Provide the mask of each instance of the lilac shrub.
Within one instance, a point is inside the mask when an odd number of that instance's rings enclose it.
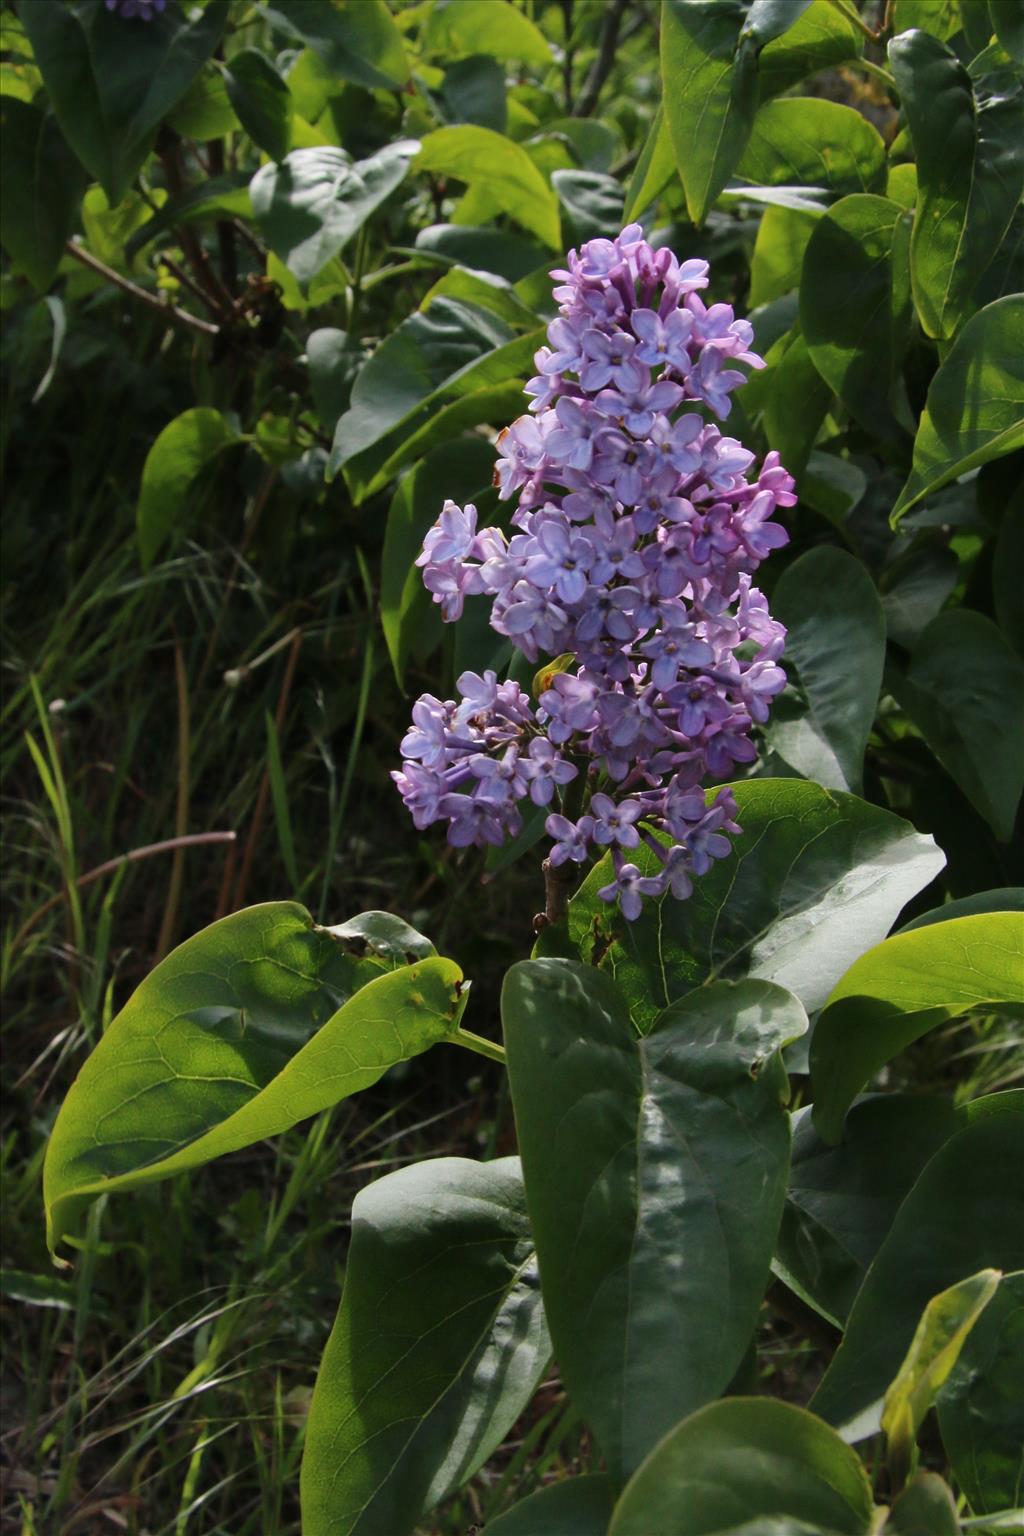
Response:
[[[522,831],[522,801],[552,808],[546,820],[552,867],[611,851],[615,877],[599,894],[635,920],[647,895],[685,898],[738,831],[734,797],[722,788],[709,807],[701,785],[755,761],[752,726],[767,719],[771,699],[786,683],[778,661],[786,639],[751,574],[788,536],[771,514],[795,502],[792,479],[772,451],[752,477],[754,455],[699,413],[728,418],[731,392],[746,380],[737,364],[760,368],[750,325],[725,304],[705,306],[698,293],[708,284],[708,263],[653,249],[633,224],[613,240],[593,239],[554,273],[559,309],[528,385],[529,411],[499,435],[495,481],[503,498],[518,498],[511,537],[496,527],[478,529],[476,508],[447,502],[416,563],[446,622],[459,619],[467,595],[492,596],[491,625],[533,663],[551,657],[536,702],[515,682],[467,672],[458,679],[459,702],[420,697],[394,779],[419,829],[442,819],[455,846],[498,844]],[[643,841],[655,852],[660,872],[644,875],[629,856]]]

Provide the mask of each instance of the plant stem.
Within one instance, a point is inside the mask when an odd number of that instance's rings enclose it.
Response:
[[[547,926],[566,920],[568,909],[569,897],[576,882],[577,872],[552,865],[549,859],[545,859],[541,866],[545,881],[545,891],[546,899],[545,910],[534,918],[534,931],[539,932]]]
[[[504,1048],[497,1043],[460,1028],[455,1034],[449,1037],[449,1043],[460,1045],[495,1062],[505,1064],[506,1058]]]
[[[165,301],[122,276],[83,248],[73,240],[68,240],[65,245],[66,253],[104,278],[130,296],[158,311],[170,321],[204,335],[214,337],[220,335],[220,327],[199,318]]]

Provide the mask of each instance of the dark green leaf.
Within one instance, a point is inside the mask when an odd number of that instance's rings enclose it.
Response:
[[[915,504],[963,474],[1024,445],[1024,296],[1011,295],[989,304],[966,323],[929,385],[927,403],[915,438],[912,470],[892,511],[893,526]]]
[[[1024,1505],[1024,1395],[1020,1390],[1024,1360],[1024,1271],[1004,1275],[995,1295],[966,1342],[938,1401],[938,1414],[943,1443],[959,1485],[977,1516]]]
[[[252,217],[252,206],[248,188],[250,177],[247,172],[229,172],[219,177],[211,178],[165,202],[151,218],[131,235],[125,246],[125,256],[129,260],[160,234],[175,227],[213,219],[235,217],[248,218]]]
[[[817,369],[846,406],[872,432],[887,439],[901,433],[894,410],[899,367],[904,349],[907,303],[904,248],[909,229],[909,214],[887,198],[855,193],[834,205],[817,223],[807,245],[803,265],[800,312],[802,328]]]
[[[894,1365],[908,1350],[923,1310],[933,1296],[984,1267],[1010,1270],[1024,1267],[1024,1092],[1009,1092],[972,1103],[969,1122],[935,1153],[906,1197],[855,1301],[842,1343],[812,1401],[813,1410],[832,1423],[850,1426],[851,1435],[875,1432],[882,1397],[892,1377]]]
[[[233,419],[210,407],[195,407],[179,415],[161,431],[150,449],[144,464],[136,514],[137,536],[142,566],[148,567],[170,535],[183,526],[188,504],[188,492],[195,478],[226,449],[238,444],[239,432]]]
[[[446,498],[463,505],[479,487],[487,484],[493,471],[494,450],[487,442],[477,438],[465,438],[437,445],[399,484],[389,509],[381,563],[380,616],[396,679],[401,687],[409,659],[421,661],[429,656],[441,638],[440,611],[423,584],[421,570],[413,564],[422,547],[425,534],[439,516]]]
[[[955,553],[947,547],[932,545],[910,550],[904,559],[887,568],[880,575],[881,597],[889,639],[910,651],[923,631],[942,609],[957,584],[960,567]]]
[[[310,387],[316,412],[325,427],[332,432],[341,414],[348,408],[354,380],[362,361],[360,349],[347,332],[333,328],[322,328],[312,332],[307,340],[306,349],[310,379]]]
[[[486,128],[466,124],[442,128],[425,137],[415,164],[417,170],[453,177],[470,185],[481,183],[500,190],[501,208],[510,217],[554,249],[561,248],[561,235],[557,200],[546,179],[520,145]]]
[[[1024,64],[1024,9],[1018,0],[988,0],[989,17],[992,30],[1002,47],[1019,64]]]
[[[249,188],[255,220],[276,254],[301,283],[308,283],[347,243],[379,205],[400,185],[419,147],[416,140],[398,140],[364,161],[355,162],[341,149],[328,147],[293,150],[280,164],[266,164],[255,175]]]
[[[246,48],[232,55],[226,67],[225,78],[228,95],[242,127],[257,146],[265,151],[273,161],[283,160],[291,145],[292,127],[292,99],[284,78],[259,49]]]
[[[370,89],[401,90],[409,81],[409,68],[400,32],[384,0],[360,0],[355,4],[328,4],[321,0],[279,0],[261,7],[274,26],[310,48],[332,74]]]
[[[955,1364],[967,1338],[997,1290],[1001,1276],[998,1270],[984,1269],[936,1294],[925,1307],[908,1352],[885,1395],[881,1423],[887,1442],[887,1457],[893,1488],[900,1489],[911,1471],[919,1430],[939,1390]]]
[[[580,244],[603,235],[610,229],[619,229],[623,223],[623,194],[621,185],[615,177],[593,171],[565,169],[553,171],[551,180],[563,208],[569,217],[571,236],[567,235],[566,243]]]
[[[845,1113],[857,1093],[886,1062],[932,1027],[966,1013],[1006,1004],[1024,1004],[1024,915],[1008,912],[966,916],[893,935],[857,959],[833,991],[817,1023],[809,1053],[816,1128],[829,1141],[839,1140]]]
[[[987,617],[966,609],[943,610],[925,629],[916,644],[905,675],[892,670],[888,685],[937,757],[1002,842],[1011,838],[1024,780],[1024,663],[1009,647],[998,627]]]
[[[745,181],[772,187],[791,184],[823,188],[837,194],[884,191],[886,176],[886,150],[880,134],[858,111],[827,99],[789,97],[762,105],[754,121],[750,137],[736,170],[736,176]]]
[[[669,897],[647,903],[639,920],[630,924],[596,895],[611,878],[610,859],[596,865],[570,904],[569,931],[584,958],[608,968],[626,991],[635,1022],[647,1029],[660,1009],[711,978],[749,974],[772,980],[794,991],[809,1011],[819,1008],[852,960],[888,932],[903,905],[935,876],[945,860],[930,838],[919,835],[901,818],[849,796],[796,780],[768,779],[733,785],[743,831],[732,852],[696,883],[693,896],[685,902]],[[641,847],[634,860],[646,872],[656,864],[654,854]]]
[[[385,485],[392,474],[433,445],[485,420],[501,426],[522,410],[522,381],[532,367],[533,354],[544,338],[543,328],[516,338],[507,324],[475,305],[440,297],[425,311],[412,315],[387,337],[363,367],[353,388],[351,406],[337,425],[329,472],[333,475],[344,465],[351,493],[357,501]]]
[[[431,957],[395,969],[392,956],[354,955],[345,940],[315,925],[301,906],[277,902],[237,912],[192,937],[161,962],[131,996],[84,1065],[62,1106],[49,1141],[43,1176],[49,1244],[53,1250],[83,1205],[100,1192],[139,1186],[275,1135],[377,1080],[390,1066],[456,1034],[461,974],[454,962]]]
[[[913,30],[893,39],[889,46],[889,58],[914,143],[919,191],[910,250],[914,298],[925,332],[936,337],[951,337],[970,311],[972,291],[995,254],[1024,191],[1024,135],[1021,130],[1024,95],[1019,77],[1012,69],[976,81],[946,43],[924,31]]]
[[[498,1519],[487,1523],[482,1536],[537,1536],[541,1530],[545,1536],[605,1536],[613,1507],[611,1486],[607,1477],[600,1473],[569,1478],[544,1488],[515,1505]]]
[[[518,1158],[479,1163],[448,1156],[407,1167],[378,1180],[355,1196],[343,1299],[321,1363],[308,1421],[302,1471],[302,1511],[304,1536],[399,1536],[412,1531],[422,1513],[466,1481],[502,1440],[531,1397],[550,1354]]]
[[[178,7],[169,7],[144,25],[134,24],[91,0],[32,0],[20,13],[63,134],[83,164],[102,185],[113,206],[122,199],[149,152],[159,125],[182,97],[220,41],[227,20],[228,0],[213,0],[188,20]]]
[[[638,219],[651,207],[664,189],[676,174],[676,161],[670,132],[663,106],[660,103],[626,191],[624,217],[627,222]]]
[[[548,959],[523,962],[509,972],[503,991],[502,1012],[516,1122],[552,1340],[573,1397],[595,1432],[615,1480],[629,1474],[678,1418],[724,1391],[746,1351],[766,1284],[784,1197],[789,1154],[786,1079],[778,1051],[806,1027],[798,1001],[780,987],[754,980],[707,985],[663,1013],[649,1035],[638,1040],[623,997],[608,976],[572,962]]]
[[[715,1403],[692,1415],[666,1437],[631,1481],[617,1504],[608,1536],[653,1536],[654,1532],[686,1531],[686,1536],[735,1536],[756,1531],[846,1533],[850,1536],[868,1536],[873,1512],[871,1489],[858,1455],[824,1424],[799,1407],[762,1398],[734,1398]],[[758,1517],[778,1517],[778,1525],[760,1524]]]
[[[546,123],[546,133],[567,138],[582,170],[608,173],[621,152],[621,138],[615,124],[591,118],[565,117]],[[674,173],[674,161],[671,168]]]
[[[952,3],[948,0],[894,0],[891,23],[894,37],[913,28],[919,28],[937,38],[947,40],[958,32],[961,26],[960,6],[957,0]]]
[[[759,58],[759,98],[762,102],[790,88],[809,75],[858,57],[863,51],[864,33],[833,0],[812,0],[810,7],[799,14],[785,33],[767,44]]]
[[[777,1253],[788,1278],[792,1276],[815,1303],[840,1324],[846,1319],[866,1272],[888,1232],[900,1204],[931,1156],[964,1122],[949,1100],[918,1095],[889,1094],[866,1097],[854,1104],[847,1115],[840,1145],[830,1146],[815,1131],[810,1107],[793,1116],[793,1146],[789,1186]]]
[[[861,791],[864,752],[874,720],[885,658],[886,624],[876,589],[863,565],[852,555],[837,548],[821,547],[808,551],[786,570],[773,593],[773,612],[787,628],[786,657],[794,665],[810,707],[810,720],[833,757],[835,766],[829,777],[816,776],[828,787]],[[780,743],[779,749],[796,768],[800,766]]]
[[[923,1471],[906,1487],[896,1500],[884,1529],[884,1536],[960,1536],[961,1528],[954,1499],[949,1488],[937,1474]]]
[[[1024,568],[1024,494],[1018,493],[1015,504],[1008,507],[997,537],[993,563],[993,592],[996,615],[1002,631],[1019,656],[1024,657],[1024,594],[1019,574]]]
[[[956,918],[984,913],[1005,912],[1024,912],[1024,887],[1003,887],[950,901],[939,907],[920,915],[904,925],[899,931],[904,933],[936,923]]]
[[[505,71],[490,54],[478,54],[450,63],[446,69],[440,94],[446,116],[450,122],[476,124],[501,134],[505,132],[507,116]]]
[[[439,224],[421,230],[416,238],[415,248],[417,252],[428,252],[446,264],[461,265],[472,269],[493,272],[511,282],[516,282],[548,263],[550,259],[544,249],[515,233],[498,229]]]
[[[64,253],[64,245],[74,228],[86,177],[80,165],[65,143],[52,112],[4,94],[0,99],[0,237],[16,271],[24,272],[38,293],[48,289]]]

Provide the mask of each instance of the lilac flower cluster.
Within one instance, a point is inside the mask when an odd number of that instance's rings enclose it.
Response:
[[[708,284],[708,264],[651,248],[637,224],[612,239],[591,240],[554,275],[559,309],[528,385],[529,412],[500,434],[496,481],[503,499],[518,495],[512,534],[477,526],[476,508],[447,502],[416,563],[445,620],[456,620],[470,594],[492,596],[491,624],[528,658],[559,657],[535,706],[517,684],[468,673],[458,680],[462,702],[418,701],[395,780],[419,827],[446,819],[455,845],[497,843],[521,829],[520,800],[561,805],[546,818],[553,866],[610,849],[616,878],[599,893],[634,919],[647,895],[689,896],[693,880],[729,851],[736,806],[726,789],[707,807],[701,783],[755,760],[751,728],[764,720],[786,677],[778,664],[786,636],[750,577],[764,558],[788,539],[771,514],[795,501],[792,480],[772,452],[752,476],[753,454],[702,417],[700,406],[722,421],[730,414],[730,394],[746,377],[735,364],[759,367],[750,326],[725,304],[704,305],[698,291]],[[655,852],[660,872],[645,877],[628,856],[643,841]]]
[[[108,11],[116,12],[122,19],[130,19],[137,18],[147,22],[153,20],[156,14],[163,12],[166,7],[167,0],[105,0],[105,6]]]

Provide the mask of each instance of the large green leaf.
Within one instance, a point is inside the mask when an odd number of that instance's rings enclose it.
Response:
[[[1024,1395],[1019,1388],[1024,1375],[1024,1271],[1004,1275],[996,1293],[967,1340],[938,1400],[938,1417],[943,1443],[958,1483],[977,1515],[1024,1507]]]
[[[382,487],[399,468],[437,443],[486,420],[500,426],[522,411],[522,381],[532,367],[533,354],[544,338],[543,328],[517,337],[496,315],[464,301],[440,298],[402,323],[383,341],[362,369],[353,387],[350,410],[338,421],[329,468],[330,476],[344,466],[351,494],[358,502]]]
[[[126,23],[121,16],[89,0],[33,0],[19,12],[63,134],[83,164],[101,184],[113,206],[122,199],[151,148],[157,128],[186,91],[218,44],[228,18],[228,0],[214,0],[187,18],[177,6],[168,7],[144,25]]]
[[[448,224],[435,224],[419,231],[415,241],[415,254],[422,253],[440,265],[460,265],[474,270],[494,273],[514,283],[534,272],[549,265],[550,259],[544,249],[524,236],[504,229]]]
[[[961,917],[891,936],[855,961],[831,994],[815,1028],[810,1055],[815,1124],[825,1138],[834,1142],[841,1136],[843,1116],[859,1090],[891,1058],[931,1028],[963,1013],[1009,1004],[1019,1004],[1024,1017],[1024,913],[1006,912]]]
[[[810,0],[687,0],[663,0],[661,34],[661,61],[664,111],[691,219],[699,225],[729,180],[747,144],[758,105],[758,50],[792,26]]]
[[[301,1485],[304,1536],[401,1536],[412,1531],[423,1513],[468,1479],[499,1444],[529,1401],[550,1353],[518,1158],[511,1157],[484,1164],[447,1156],[406,1167],[375,1182],[355,1196],[344,1290],[338,1314],[321,1362],[307,1424]]]
[[[996,1293],[1001,1276],[998,1270],[984,1269],[934,1296],[925,1308],[907,1354],[886,1393],[881,1420],[882,1429],[887,1438],[887,1454],[893,1486],[901,1489],[912,1467],[918,1432],[940,1389],[953,1368],[969,1334]]]
[[[556,250],[562,245],[557,197],[544,177],[522,146],[494,131],[470,123],[440,128],[424,138],[415,165],[415,169],[455,178],[470,185],[482,183],[500,195],[502,210],[516,222]]]
[[[679,1531],[689,1536],[732,1536],[759,1529],[798,1533],[805,1531],[867,1536],[873,1513],[871,1489],[859,1457],[827,1426],[799,1407],[763,1398],[731,1398],[711,1405],[692,1415],[667,1435],[630,1482],[618,1502],[607,1536],[642,1536]],[[761,1526],[757,1517],[776,1517],[778,1524]]]
[[[766,367],[757,374],[744,401],[747,410],[760,406],[764,431],[770,446],[780,454],[782,462],[801,486],[812,449],[832,400],[832,391],[816,367],[800,327],[797,323],[773,345],[766,356]]]
[[[801,324],[815,365],[849,410],[870,432],[888,439],[901,432],[894,409],[900,361],[904,350],[909,293],[905,275],[905,247],[909,232],[909,214],[890,199],[867,194],[852,194],[834,205],[816,224],[805,250],[800,299]]]
[[[932,1154],[967,1121],[947,1098],[890,1093],[860,1099],[848,1112],[839,1146],[827,1144],[816,1134],[809,1105],[793,1115],[793,1143],[788,1191],[777,1250],[782,1278],[795,1283],[825,1313],[840,1326],[847,1316],[868,1269],[891,1226],[900,1205]]]
[[[398,140],[364,161],[354,162],[342,148],[324,147],[293,150],[280,164],[268,163],[256,173],[249,187],[253,211],[258,226],[276,254],[301,283],[308,283],[346,244],[370,216],[402,182],[419,147],[417,140]]]
[[[487,1523],[483,1536],[536,1536],[542,1531],[545,1536],[605,1536],[614,1506],[610,1481],[604,1474],[592,1474],[567,1479],[544,1488],[515,1505],[498,1519]]]
[[[909,1348],[922,1313],[932,1297],[985,1266],[1008,1271],[1024,1267],[1024,1092],[1010,1092],[974,1102],[967,1125],[945,1142],[929,1161],[902,1205],[870,1269],[851,1312],[843,1341],[811,1403],[813,1410],[832,1423],[849,1426],[849,1433],[860,1436],[877,1430],[883,1395],[893,1376],[894,1366]]]
[[[597,890],[611,879],[609,858],[593,869],[570,904],[568,929],[583,958],[608,969],[626,991],[635,1022],[646,1029],[660,1009],[711,978],[749,974],[773,980],[795,992],[809,1012],[820,1007],[852,960],[888,932],[902,907],[935,876],[945,860],[932,841],[892,814],[849,796],[798,780],[766,779],[733,785],[743,831],[730,854],[697,882],[690,900],[651,900],[634,924],[597,897]],[[634,857],[645,873],[655,870],[655,855],[641,846]]]
[[[551,48],[540,29],[520,10],[508,0],[443,0],[431,8],[424,33],[426,48],[443,54],[446,59],[481,53],[506,61],[515,61],[544,67],[552,63]]]
[[[805,1014],[792,994],[765,981],[712,982],[664,1012],[649,1035],[637,1039],[624,999],[610,978],[576,962],[546,959],[521,962],[505,978],[502,1012],[517,1129],[552,1341],[574,1400],[594,1430],[615,1480],[622,1480],[681,1416],[715,1397],[728,1385],[747,1349],[766,1284],[785,1192],[790,1140],[780,1048],[805,1029]]]
[[[624,216],[627,222],[637,219],[651,206],[676,174],[675,156],[670,132],[663,105],[659,105],[628,186],[625,199]]]
[[[912,30],[892,39],[888,55],[914,145],[919,188],[910,251],[914,299],[925,331],[933,337],[951,337],[972,307],[971,294],[997,250],[1024,191],[1024,134],[1021,127],[1024,96],[1019,75],[1010,68],[976,81],[947,44],[925,31]]]
[[[454,963],[429,954],[427,942],[403,925],[412,963],[362,932],[346,938],[316,926],[304,909],[292,903],[272,903],[237,912],[195,935],[160,963],[131,996],[84,1065],[61,1108],[47,1147],[43,1185],[51,1250],[93,1195],[158,1180],[278,1133],[376,1081],[389,1067],[457,1034],[461,973]]]
[[[764,101],[790,88],[808,76],[858,57],[863,51],[864,33],[844,10],[832,0],[812,0],[809,8],[801,10],[784,33],[767,44],[759,58],[759,100]]]
[[[1024,663],[1010,648],[998,627],[988,618],[969,609],[957,608],[942,611],[920,634],[905,673],[892,667],[886,683],[952,778],[1002,842],[1010,841],[1024,782]]]
[[[274,25],[289,36],[309,47],[332,75],[371,89],[401,90],[409,81],[409,67],[400,32],[384,0],[298,0],[274,0],[262,8]]]
[[[254,48],[245,48],[232,55],[225,69],[225,82],[229,98],[243,128],[257,146],[262,149],[275,161],[281,161],[290,149],[292,134],[292,98],[284,78],[262,52]]]
[[[441,641],[441,613],[423,584],[422,571],[413,563],[421,550],[425,534],[440,515],[444,501],[449,498],[461,505],[490,480],[494,461],[493,447],[481,439],[468,437],[437,445],[399,484],[389,508],[382,555],[380,597],[381,622],[396,678],[401,687],[409,659],[424,660]]]
[[[755,308],[787,294],[799,285],[804,255],[812,231],[822,213],[782,207],[767,207],[759,224],[751,264],[750,305]]]
[[[210,407],[195,407],[184,412],[165,427],[154,441],[144,463],[136,513],[137,535],[141,561],[144,568],[150,565],[162,546],[175,530],[186,525],[189,490],[196,477],[226,449],[238,444],[240,436],[235,420]]]
[[[913,466],[891,514],[894,527],[913,505],[963,474],[1024,445],[1024,296],[1013,294],[990,303],[968,320],[930,383],[926,406],[914,441]]]
[[[86,177],[78,161],[68,148],[52,113],[6,93],[0,99],[0,238],[16,270],[24,273],[39,293],[49,288],[64,253],[65,243],[73,231]]]
[[[773,594],[773,612],[787,628],[786,656],[793,664],[808,701],[812,725],[834,760],[830,776],[816,775],[827,787],[861,790],[864,753],[876,711],[885,658],[886,625],[878,594],[863,564],[847,552],[830,546],[809,550],[785,571]],[[787,757],[797,768],[803,765]],[[778,747],[786,757],[784,744]]]
[[[855,109],[821,98],[788,97],[764,104],[757,113],[748,142],[734,174],[747,182],[767,186],[800,185],[823,188],[838,194],[884,190],[886,177],[886,154],[884,142],[875,128]]]

